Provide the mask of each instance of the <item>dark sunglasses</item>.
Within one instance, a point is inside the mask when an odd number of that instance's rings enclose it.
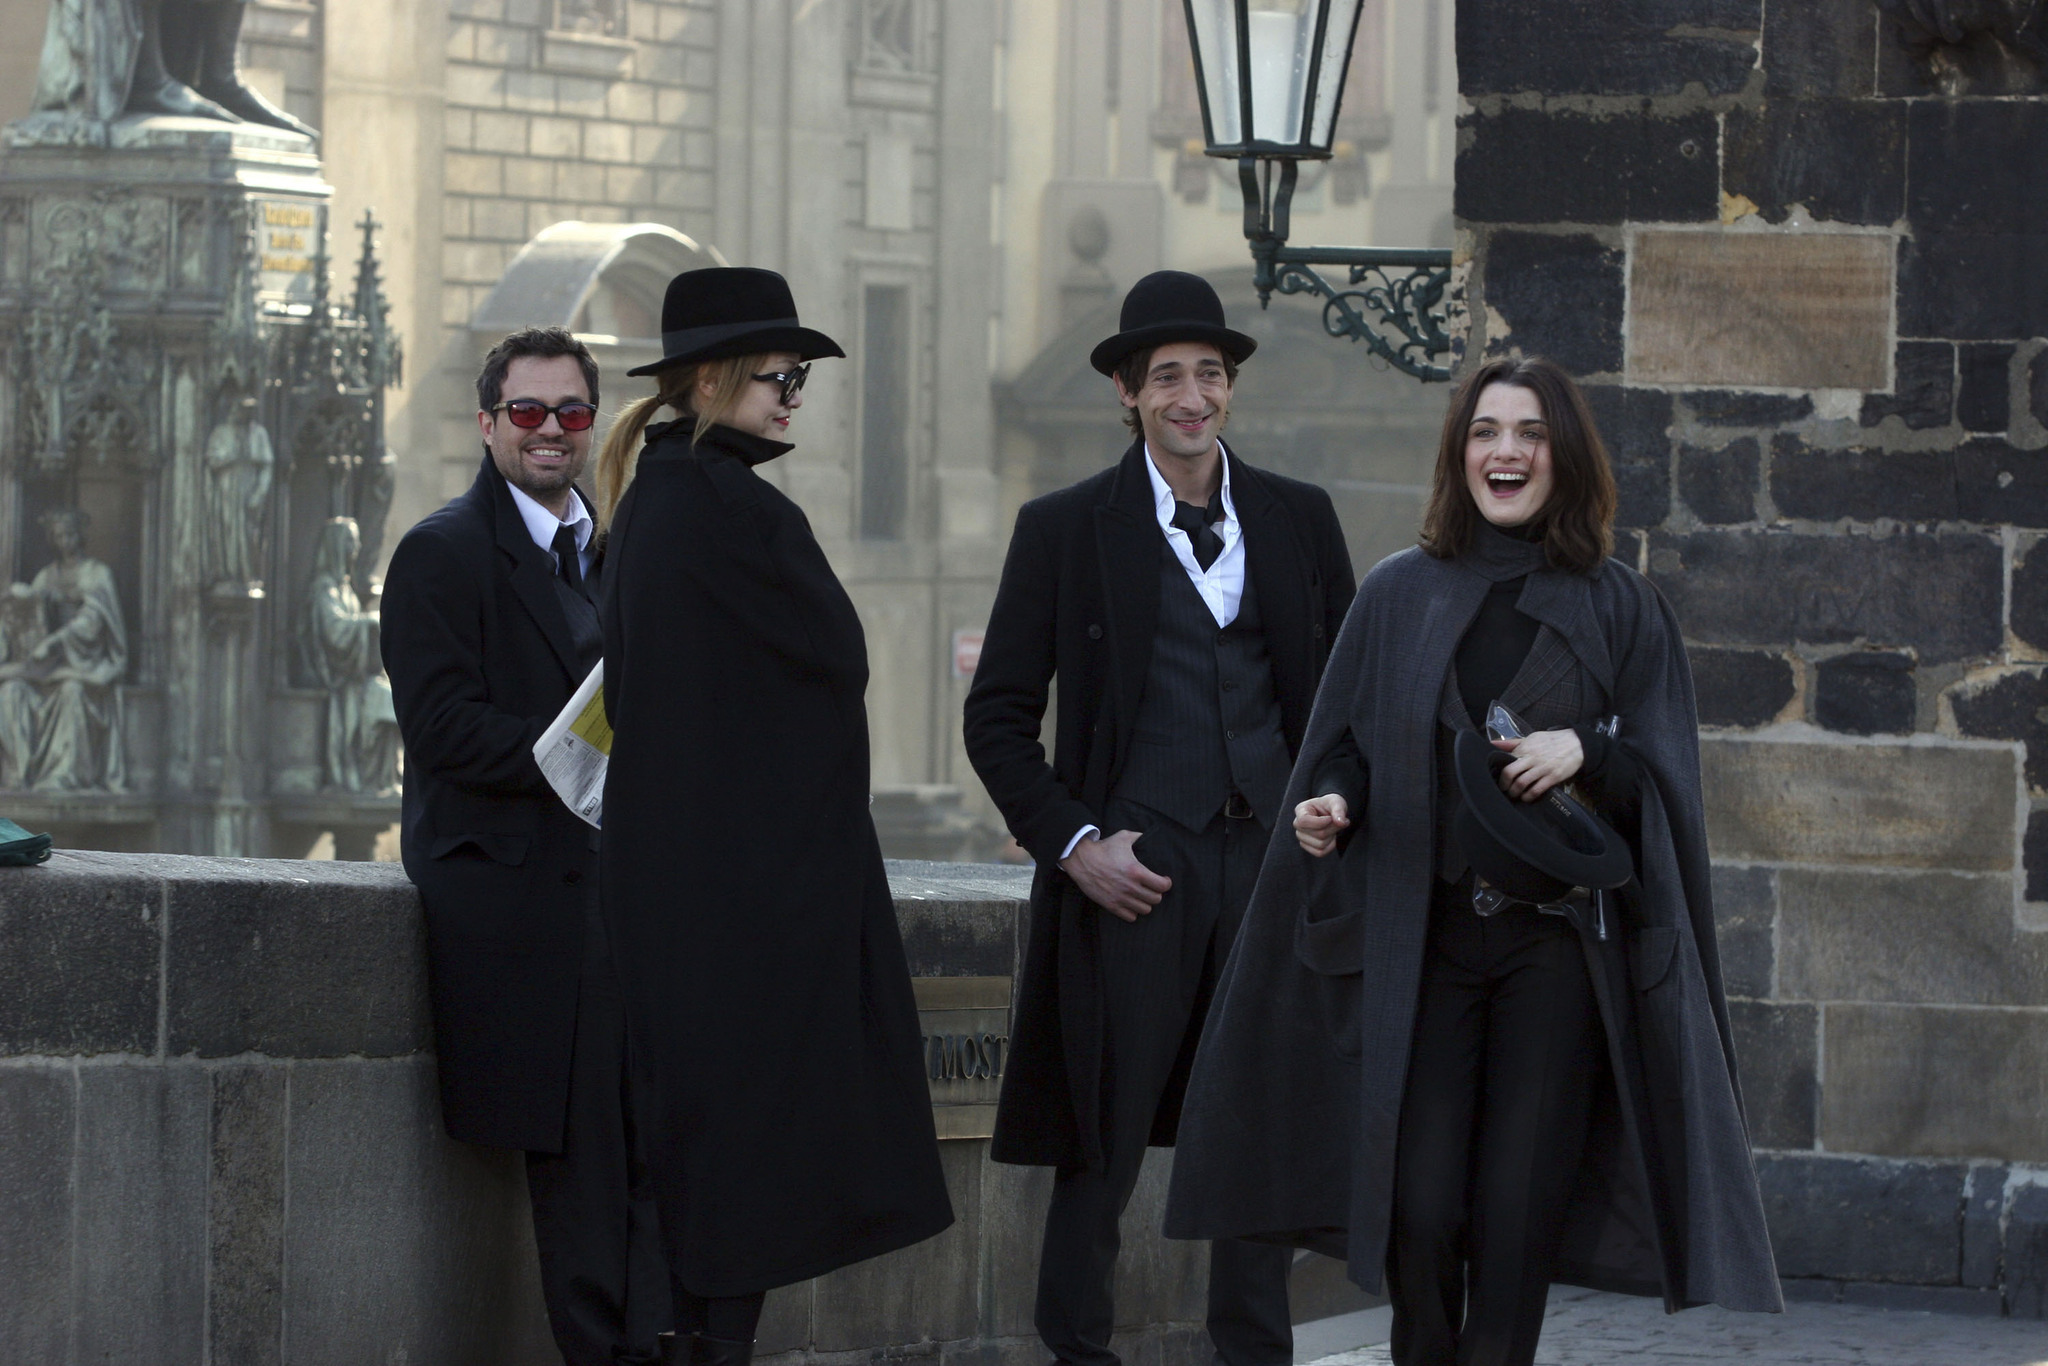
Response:
[[[781,388],[781,403],[786,406],[803,389],[811,369],[811,363],[805,363],[788,372],[758,374],[751,376],[752,380],[778,384]]]
[[[554,416],[564,432],[578,432],[587,430],[593,425],[598,409],[588,402],[574,401],[553,407],[532,399],[520,399],[502,403],[490,410],[494,413],[502,409],[514,426],[524,429],[539,428],[550,414]]]

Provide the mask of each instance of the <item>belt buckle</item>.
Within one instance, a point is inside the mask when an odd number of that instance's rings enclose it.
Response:
[[[1536,907],[1539,914],[1563,917],[1582,936],[1590,933],[1594,939],[1604,942],[1608,937],[1602,905],[1586,888],[1574,888],[1558,901],[1542,904]]]
[[[1254,818],[1255,812],[1248,799],[1238,792],[1233,791],[1226,799],[1223,808],[1223,814],[1227,819],[1238,820],[1246,820]]]
[[[1475,875],[1471,896],[1471,905],[1475,914],[1482,918],[1491,918],[1507,908],[1511,900],[1505,893],[1491,886]]]

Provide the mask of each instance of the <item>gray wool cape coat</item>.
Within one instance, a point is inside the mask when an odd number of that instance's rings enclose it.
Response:
[[[1662,596],[1632,568],[1611,559],[1588,575],[1543,567],[1540,546],[1520,547],[1534,562],[1489,565],[1483,548],[1448,561],[1411,548],[1382,562],[1365,578],[1331,654],[1285,801],[1300,802],[1321,759],[1349,726],[1368,770],[1367,806],[1343,852],[1311,860],[1286,824],[1275,830],[1237,945],[1222,976],[1188,1085],[1164,1231],[1177,1238],[1245,1237],[1309,1247],[1346,1260],[1351,1279],[1371,1293],[1382,1291],[1392,1205],[1396,1140],[1424,959],[1432,878],[1436,730],[1456,648],[1493,581],[1531,571],[1517,607],[1540,622],[1538,647],[1575,662],[1588,718],[1617,712],[1642,773],[1636,882],[1606,902],[1607,940],[1582,935],[1611,1048],[1554,1279],[1664,1299],[1668,1310],[1710,1302],[1743,1311],[1783,1308],[1749,1145],[1718,963],[1702,803],[1694,692],[1678,626]]]

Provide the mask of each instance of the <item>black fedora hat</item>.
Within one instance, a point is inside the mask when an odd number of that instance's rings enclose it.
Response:
[[[1252,337],[1227,327],[1222,304],[1213,286],[1199,275],[1165,269],[1143,277],[1127,293],[1120,313],[1119,332],[1099,344],[1090,355],[1092,365],[1102,374],[1111,375],[1122,360],[1135,351],[1183,341],[1210,342],[1235,362],[1243,362],[1258,346]]]
[[[1463,802],[1453,821],[1453,835],[1473,870],[1488,883],[1515,898],[1535,902],[1554,901],[1576,887],[1611,889],[1625,884],[1634,874],[1632,855],[1625,841],[1610,825],[1557,787],[1533,803],[1515,799],[1500,789],[1496,774],[1514,760],[1510,753],[1495,749],[1482,732],[1461,730],[1455,743],[1455,766]]]
[[[627,371],[630,376],[649,375],[675,366],[748,354],[794,352],[804,361],[822,357],[844,357],[843,349],[823,333],[801,326],[787,281],[775,271],[748,267],[708,267],[674,276],[667,287],[662,312],[662,360]]]

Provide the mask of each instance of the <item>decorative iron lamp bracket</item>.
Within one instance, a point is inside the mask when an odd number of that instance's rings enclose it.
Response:
[[[1291,202],[1298,174],[1298,160],[1244,155],[1237,159],[1245,206],[1244,230],[1255,264],[1254,284],[1264,308],[1275,290],[1283,295],[1306,294],[1324,298],[1323,326],[1330,336],[1365,343],[1371,352],[1404,373],[1427,382],[1449,379],[1451,366],[1433,361],[1451,352],[1443,306],[1450,282],[1451,252],[1447,249],[1287,246]],[[1348,284],[1340,288],[1315,267],[1347,268]]]
[[[1202,111],[1206,155],[1237,161],[1245,208],[1244,231],[1255,262],[1255,284],[1264,308],[1275,291],[1325,298],[1323,322],[1328,335],[1365,342],[1372,353],[1406,374],[1428,381],[1449,379],[1449,367],[1434,361],[1451,353],[1444,306],[1450,283],[1451,254],[1448,250],[1286,246],[1300,160],[1327,160],[1332,154],[1341,99],[1358,27],[1369,6],[1362,0],[1184,0],[1183,7]],[[1345,285],[1334,284],[1316,267],[1341,267],[1349,272]]]

